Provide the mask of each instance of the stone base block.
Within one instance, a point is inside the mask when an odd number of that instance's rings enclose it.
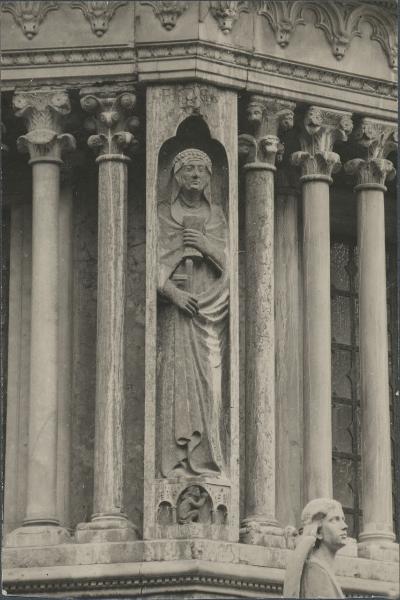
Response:
[[[32,547],[53,546],[61,544],[69,543],[71,539],[69,532],[63,527],[52,525],[26,525],[28,526],[23,526],[13,531],[6,536],[5,543],[5,547]]]
[[[365,541],[358,544],[358,557],[380,561],[399,562],[399,544],[392,542]]]
[[[78,525],[75,531],[75,541],[79,543],[126,542],[140,539],[139,533],[136,527],[131,522],[124,518],[107,518],[97,518],[87,523],[82,523]]]
[[[286,540],[284,530],[277,525],[255,521],[245,521],[240,531],[240,540],[242,543],[262,546],[274,548],[286,548]]]

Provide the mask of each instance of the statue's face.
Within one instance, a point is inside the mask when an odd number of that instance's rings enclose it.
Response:
[[[256,102],[251,102],[248,106],[246,111],[246,115],[249,122],[252,123],[261,123],[263,116],[263,110],[262,105]]]
[[[340,506],[335,507],[330,510],[327,515],[322,521],[317,537],[321,540],[321,543],[326,544],[331,550],[335,552],[346,545],[347,533],[348,526],[345,521],[344,513]]]
[[[182,166],[177,175],[177,179],[182,189],[188,191],[203,191],[210,179],[210,174],[204,162],[200,160],[194,159]]]

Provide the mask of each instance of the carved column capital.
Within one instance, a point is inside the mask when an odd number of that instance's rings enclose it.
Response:
[[[128,161],[130,160],[124,153],[128,148],[138,144],[137,140],[133,132],[137,130],[139,123],[138,117],[132,115],[136,102],[136,95],[132,91],[121,88],[120,89],[113,87],[100,90],[87,90],[82,92],[81,105],[84,110],[93,116],[86,121],[87,129],[98,132],[88,138],[88,146],[99,151],[97,161],[114,159]]]
[[[396,171],[392,162],[386,158],[390,152],[396,149],[398,140],[397,129],[393,124],[378,121],[373,119],[363,118],[358,124],[353,133],[352,140],[360,157],[352,159],[345,164],[345,172],[356,177],[356,189],[369,188],[381,189],[386,192],[385,181],[395,178]]]
[[[270,98],[256,95],[250,97],[246,110],[246,114],[249,133],[239,135],[239,153],[245,163],[260,163],[260,167],[263,165],[274,169],[276,156],[283,153],[283,146],[279,140],[278,133],[282,131],[287,131],[293,127],[295,103],[289,101],[276,98]]]
[[[67,93],[61,89],[43,89],[16,92],[13,99],[13,106],[16,116],[26,118],[28,133],[19,137],[17,141],[17,148],[23,152],[29,152],[31,164],[35,162],[49,162],[62,163],[61,156],[63,150],[71,150],[75,148],[75,140],[72,135],[63,133],[64,120],[71,110],[70,102]]]
[[[299,138],[301,151],[293,153],[291,158],[294,165],[302,167],[302,179],[306,178],[308,180],[316,178],[326,180],[330,182],[332,173],[337,172],[341,167],[340,158],[338,154],[332,151],[335,141],[346,141],[353,128],[351,114],[322,108],[315,106],[310,106],[305,113]]]

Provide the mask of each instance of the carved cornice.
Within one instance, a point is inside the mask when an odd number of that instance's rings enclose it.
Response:
[[[209,42],[192,42],[178,42],[174,44],[160,44],[138,45],[137,49],[139,62],[150,59],[194,57],[204,58],[222,65],[236,65],[244,69],[276,75],[301,81],[308,81],[335,88],[345,89],[386,98],[397,99],[397,83],[359,76],[342,72],[272,57],[217,45]]]
[[[338,154],[332,151],[335,142],[340,141],[346,141],[353,128],[353,124],[351,118],[351,114],[335,111],[323,109],[315,106],[311,106],[307,110],[304,117],[301,130],[299,137],[301,151],[293,153],[291,159],[293,165],[302,167],[302,178],[317,177],[330,180],[332,173],[336,172],[341,168],[340,158]]]
[[[85,17],[89,22],[92,30],[99,38],[108,30],[109,24],[115,13],[118,8],[127,4],[127,0],[72,0],[70,4],[72,8],[80,9]]]
[[[312,11],[315,18],[315,27],[322,30],[337,60],[341,60],[350,46],[354,37],[361,37],[360,24],[364,22],[369,23],[372,29],[371,38],[380,44],[387,57],[390,67],[397,68],[397,34],[396,13],[364,2],[350,1],[323,2],[319,0],[259,0],[258,14],[265,16],[274,32],[278,44],[284,47],[288,45],[292,34],[297,27],[306,23],[304,16],[306,10]]]
[[[58,9],[59,5],[59,2],[51,0],[45,1],[41,0],[35,1],[28,1],[22,0],[14,1],[4,1],[1,7],[3,12],[8,12],[12,14],[16,22],[28,39],[32,39],[38,32],[39,26],[43,21],[49,11]]]
[[[384,189],[385,180],[390,181],[395,177],[396,172],[393,163],[385,158],[393,151],[397,149],[398,141],[398,135],[397,128],[392,124],[382,122],[363,117],[355,129],[351,140],[359,154],[363,158],[355,158],[349,161],[345,165],[345,172],[356,177],[356,185],[364,187],[371,186]]]
[[[21,68],[53,65],[57,66],[68,65],[93,64],[111,64],[125,62],[136,63],[136,53],[135,49],[124,46],[110,46],[108,47],[93,47],[41,50],[4,52],[1,57],[3,68]]]
[[[250,134],[243,134],[239,135],[239,153],[243,161],[247,163],[262,162],[274,166],[277,153],[283,153],[283,148],[278,136],[279,131],[286,131],[292,128],[293,124],[295,103],[288,101],[275,98],[269,98],[257,95],[254,95],[250,97],[246,110],[247,123]]]
[[[239,17],[241,12],[249,12],[249,2],[245,0],[210,0],[210,12],[216,20],[223,33],[227,34],[232,31],[232,29]]]
[[[105,87],[101,89],[81,90],[81,107],[93,116],[86,121],[86,128],[97,133],[89,137],[88,145],[99,152],[99,159],[103,156],[111,157],[116,155],[122,158],[125,150],[138,144],[134,132],[139,128],[139,119],[132,114],[136,103],[136,95],[130,90],[114,87]]]
[[[13,107],[18,117],[23,117],[27,123],[28,133],[19,137],[16,144],[20,151],[30,153],[31,163],[40,161],[61,163],[61,154],[63,150],[71,150],[75,148],[75,141],[73,135],[62,133],[65,116],[70,113],[71,108],[68,96],[63,90],[45,90],[41,89],[33,91],[18,91],[13,98]]]
[[[141,0],[140,5],[148,5],[152,7],[154,14],[159,20],[163,27],[168,31],[172,30],[175,26],[179,17],[188,9],[188,3],[181,0],[172,1],[162,0]]]

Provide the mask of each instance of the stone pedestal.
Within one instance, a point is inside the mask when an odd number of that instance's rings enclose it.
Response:
[[[331,326],[330,303],[330,237],[329,214],[329,185],[332,181],[331,174],[340,168],[340,159],[338,154],[332,152],[334,142],[338,139],[344,140],[353,127],[349,115],[323,110],[316,107],[310,107],[305,114],[300,140],[302,151],[292,154],[292,163],[302,168],[303,222],[303,292],[304,296],[303,343],[304,443],[304,503],[319,497],[332,497],[332,435],[331,412]]]
[[[7,538],[6,545],[49,545],[67,541],[69,537],[68,531],[60,527],[57,509],[58,364],[58,297],[59,175],[62,147],[74,147],[74,141],[71,135],[61,133],[62,117],[70,111],[68,96],[62,91],[19,92],[14,98],[14,106],[18,116],[24,116],[28,123],[28,133],[18,139],[19,149],[29,151],[33,178],[32,241],[32,278],[30,376],[28,473],[26,510],[23,527],[12,532]]]
[[[124,430],[123,426],[124,388],[124,341],[126,254],[127,216],[127,164],[130,160],[123,151],[134,142],[132,133],[123,130],[132,126],[132,111],[136,101],[135,95],[117,87],[83,91],[81,103],[83,108],[94,115],[94,122],[99,134],[89,137],[89,146],[98,149],[99,178],[98,191],[98,275],[97,298],[96,398],[94,485],[94,503],[91,523],[80,523],[76,530],[76,538],[79,542],[98,541],[122,541],[138,538],[138,533],[134,525],[129,522],[123,511],[123,469],[124,459],[123,444]]]

